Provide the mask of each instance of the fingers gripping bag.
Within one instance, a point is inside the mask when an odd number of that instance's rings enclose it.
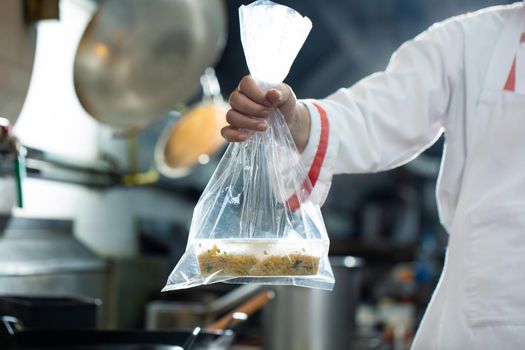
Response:
[[[163,291],[186,288],[218,282],[292,285],[331,290],[334,284],[334,278],[328,259],[329,240],[319,207],[310,200],[311,185],[283,115],[278,109],[272,108],[268,121],[268,129],[263,132],[252,132],[246,142],[230,144],[197,204],[194,210],[186,251],[169,277]],[[290,8],[263,0],[239,8],[239,12],[242,43],[250,72],[260,87],[266,91],[283,81],[311,28],[311,21]]]

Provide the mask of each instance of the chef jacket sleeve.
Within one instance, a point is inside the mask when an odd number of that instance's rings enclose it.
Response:
[[[310,136],[305,150],[302,155],[302,160],[309,169],[309,176],[313,186],[311,197],[315,202],[323,203],[330,187],[332,175],[340,173],[363,173],[383,171],[403,165],[416,157],[440,137],[447,119],[451,94],[462,84],[464,48],[461,18],[454,18],[433,26],[414,39],[403,44],[392,56],[386,70],[368,76],[349,88],[343,88],[322,100],[301,100],[308,108],[311,119],[311,127]]]

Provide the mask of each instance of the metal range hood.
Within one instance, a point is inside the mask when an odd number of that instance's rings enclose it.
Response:
[[[105,322],[107,314],[108,286],[109,267],[106,261],[99,257],[76,239],[73,233],[73,223],[69,220],[58,220],[8,217],[0,215],[0,295],[39,296],[75,296],[101,299],[103,303],[100,315],[99,324]]]

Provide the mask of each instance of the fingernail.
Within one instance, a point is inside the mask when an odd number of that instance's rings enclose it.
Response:
[[[238,135],[239,139],[239,140],[243,141],[247,140],[248,136],[247,134],[243,133],[242,133]]]
[[[258,130],[263,131],[267,129],[267,124],[265,123],[258,123],[256,127],[257,127]]]

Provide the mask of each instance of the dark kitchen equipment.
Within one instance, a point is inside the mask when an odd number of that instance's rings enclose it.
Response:
[[[214,323],[203,331],[199,326],[190,331],[157,331],[103,330],[73,330],[41,329],[37,330],[25,329],[25,325],[15,317],[9,316],[2,316],[2,327],[0,331],[0,345],[8,349],[48,349],[61,347],[69,349],[91,349],[95,350],[104,349],[112,350],[117,349],[154,349],[165,348],[169,345],[171,350],[181,349],[186,350],[224,350],[229,348],[234,338],[234,333],[230,328],[247,319],[248,316],[257,311],[273,298],[273,292],[266,290],[259,293],[237,308]]]
[[[21,349],[40,349],[101,350],[158,350],[162,349],[179,350],[227,350],[233,340],[234,334],[231,330],[217,331],[199,331],[191,347],[183,348],[187,340],[193,338],[194,330],[165,332],[157,331],[136,331],[66,330],[25,330],[23,325],[14,317],[3,317],[0,338],[0,348],[12,350]]]
[[[51,329],[86,329],[90,328],[95,329],[97,326],[97,314],[101,301],[97,299],[74,297],[24,296],[0,296],[0,315],[8,315],[13,316],[20,320],[27,329],[36,329],[40,328]]]
[[[321,350],[350,349],[355,319],[356,308],[359,298],[362,262],[357,258],[350,256],[340,257],[329,257],[336,281],[333,291],[328,291],[288,286],[275,286],[276,299],[264,309],[263,316],[264,348],[274,350]]]

